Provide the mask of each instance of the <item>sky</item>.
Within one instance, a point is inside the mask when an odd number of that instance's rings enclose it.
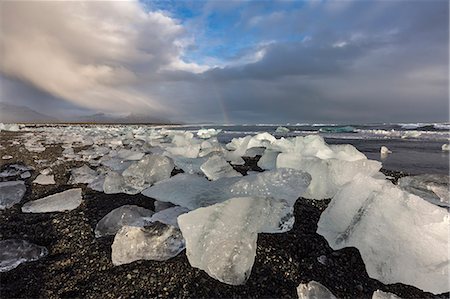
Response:
[[[0,3],[0,102],[29,108],[62,120],[69,120],[81,115],[107,113],[112,115],[143,114],[177,122],[252,123],[299,123],[312,122],[349,123],[398,122],[440,122],[449,120],[449,2],[445,0],[415,0],[351,1],[341,0],[275,1],[150,1],[4,1]]]

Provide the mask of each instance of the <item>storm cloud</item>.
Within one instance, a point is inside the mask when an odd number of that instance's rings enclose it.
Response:
[[[440,121],[448,120],[449,107],[448,98],[448,23],[449,3],[444,1],[315,1],[298,3],[276,2],[234,2],[228,5],[218,5],[222,2],[193,2],[163,7],[152,3],[126,2],[62,2],[2,2],[1,69],[3,86],[1,101],[39,108],[39,102],[59,103],[54,110],[61,115],[73,113],[135,111],[167,116],[175,121],[198,122],[373,122]],[[181,14],[188,9],[196,13]]]

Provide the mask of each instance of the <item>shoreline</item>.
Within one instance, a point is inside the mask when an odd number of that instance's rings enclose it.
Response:
[[[97,222],[110,211],[125,204],[132,204],[154,210],[153,199],[142,195],[106,194],[87,189],[84,184],[66,185],[71,168],[82,166],[83,162],[69,162],[52,167],[55,177],[56,185],[30,185],[41,169],[34,161],[37,157],[53,162],[62,152],[60,145],[49,145],[43,153],[30,153],[22,146],[5,147],[7,148],[0,150],[2,155],[9,151],[14,158],[1,161],[0,168],[19,162],[36,168],[31,177],[26,180],[27,190],[22,202],[0,213],[0,239],[18,238],[24,239],[47,248],[49,252],[47,256],[37,261],[22,264],[8,272],[0,273],[0,281],[2,298],[58,298],[62,297],[111,298],[155,297],[212,298],[246,297],[297,298],[297,285],[314,280],[324,285],[337,297],[368,298],[377,290],[393,293],[403,298],[448,298],[449,293],[436,296],[400,283],[387,285],[368,277],[364,264],[357,248],[346,248],[335,251],[330,248],[324,238],[316,233],[317,225],[321,212],[327,207],[329,200],[308,200],[300,197],[295,204],[295,224],[291,231],[279,234],[258,234],[256,259],[249,279],[245,285],[237,286],[226,285],[208,276],[205,272],[190,266],[185,251],[165,262],[143,260],[119,266],[113,266],[111,260],[111,245],[114,237],[95,238],[94,229]],[[68,212],[35,214],[23,214],[20,208],[24,203],[44,196],[76,187],[83,188],[83,203],[76,209]],[[235,167],[239,172],[257,171],[256,160],[247,158],[244,166]],[[393,177],[393,182],[408,174],[382,169],[383,173]]]

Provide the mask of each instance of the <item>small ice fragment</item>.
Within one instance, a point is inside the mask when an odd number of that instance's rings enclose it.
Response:
[[[95,234],[96,238],[101,237],[108,235],[114,235],[118,232],[121,227],[126,226],[144,226],[145,222],[144,217],[150,217],[154,214],[153,211],[134,205],[125,205],[111,211],[100,220],[96,226],[95,230]]]
[[[280,126],[274,131],[277,133],[286,133],[290,131],[288,128],[281,126]]]
[[[207,177],[211,180],[216,180],[223,177],[238,177],[242,175],[231,167],[231,166],[223,157],[215,155],[211,157],[203,164],[202,164],[200,168]]]
[[[31,173],[28,171],[24,172],[19,176],[23,179],[26,179],[30,177],[31,177]]]
[[[2,156],[3,161],[4,160],[8,160],[13,158],[13,156],[9,155],[6,155]]]
[[[6,240],[0,240],[0,272],[4,272],[12,270],[18,266],[22,263],[26,262],[35,261],[47,255],[49,253],[45,247],[36,245],[24,240],[16,239],[8,239]]]
[[[82,200],[82,191],[81,187],[76,189],[71,189],[58,193],[36,200],[25,203],[22,208],[22,212],[27,213],[35,213],[58,212],[72,210],[77,208],[81,204]]]
[[[373,293],[372,298],[373,299],[401,299],[401,297],[399,297],[396,295],[388,292],[384,292],[380,290],[377,290]]]
[[[48,174],[52,173],[52,169],[50,168],[46,168],[42,170],[41,169],[40,174],[45,175],[50,175]]]
[[[450,151],[450,144],[446,144],[448,143],[444,144],[443,144],[441,148],[443,152],[444,151]]]
[[[55,184],[54,175],[47,175],[41,174],[36,177],[36,179],[32,182],[35,184],[46,185],[50,185]]]
[[[116,235],[112,247],[112,262],[115,266],[130,263],[137,260],[149,260],[164,261],[176,256],[185,249],[185,242],[179,229],[169,225],[163,224],[159,222],[155,222],[149,226],[141,227],[125,226],[120,229]]]
[[[139,161],[131,165],[122,173],[123,177],[128,178],[128,183],[135,187],[140,187],[143,181],[148,184],[153,184],[159,181],[169,178],[174,167],[172,159],[165,156],[157,155],[146,155]]]
[[[26,191],[26,187],[23,181],[10,181],[6,182],[0,182],[0,210],[3,210],[12,206],[17,203],[21,201]]]
[[[72,169],[71,172],[71,176],[68,182],[68,184],[80,184],[78,183],[88,184],[92,183],[98,176],[97,172],[86,165],[84,165],[81,167]]]
[[[381,155],[386,155],[392,153],[391,149],[390,151],[386,146],[381,146],[381,147],[380,151]]]
[[[305,284],[300,284],[297,288],[297,292],[299,299],[336,299],[336,298],[326,287],[319,283],[315,281],[310,281],[309,283]]]
[[[326,265],[327,261],[327,257],[324,255],[322,255],[317,258],[318,262],[324,265]]]
[[[213,128],[209,128],[211,129],[202,129],[198,130],[197,135],[200,138],[206,139],[210,138],[219,134],[222,130],[217,130]]]
[[[141,184],[138,188],[136,180],[133,186],[128,185],[125,180],[123,176],[115,172],[110,171],[106,176],[104,180],[103,187],[104,193],[109,194],[125,193],[133,195],[138,193],[141,191],[140,187],[145,188],[145,183],[142,179],[139,183]]]

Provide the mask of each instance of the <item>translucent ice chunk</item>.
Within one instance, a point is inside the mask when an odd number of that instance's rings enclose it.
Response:
[[[271,170],[276,168],[276,163],[279,152],[266,149],[264,153],[261,157],[257,163],[258,167],[265,170]]]
[[[9,239],[5,240],[0,240],[0,272],[4,272],[9,271],[17,267],[22,263],[31,261],[35,261],[47,255],[48,253],[47,249],[44,247],[36,245],[24,240],[16,239]]]
[[[36,177],[36,179],[32,182],[35,184],[46,185],[50,185],[55,184],[54,175],[47,175],[41,174]]]
[[[300,299],[337,299],[336,298],[326,287],[319,283],[315,281],[310,281],[309,283],[305,284],[301,284],[297,287],[297,291],[298,297]]]
[[[223,157],[215,155],[211,157],[200,167],[204,174],[211,180],[216,180],[223,177],[238,177],[242,175],[231,167],[231,166]]]
[[[22,212],[27,213],[37,213],[56,212],[72,210],[77,208],[81,204],[82,200],[82,189],[80,188],[68,190],[58,193],[36,200],[25,203],[22,208]]]
[[[10,181],[6,182],[0,182],[0,210],[3,210],[12,206],[17,203],[21,201],[26,191],[26,187],[23,181]]]
[[[336,250],[346,247],[356,247],[360,252],[369,276],[387,284],[399,282],[415,286],[423,290],[437,294],[450,291],[450,283],[448,279],[450,258],[448,254],[448,246],[449,238],[448,229],[450,224],[448,211],[402,190],[388,181],[376,179],[362,175],[358,175],[338,192],[320,218],[317,232],[325,237],[332,248]]]
[[[149,226],[143,227],[124,226],[119,230],[114,239],[112,246],[112,263],[117,266],[123,264],[130,263],[137,260],[151,260],[162,261],[167,260],[179,254],[185,247],[185,242],[179,229],[169,225],[163,224],[159,222],[155,222]]]
[[[257,234],[259,232],[276,230],[280,225],[284,216],[284,208],[290,206],[285,202],[272,199],[260,198],[241,197],[230,199],[224,202],[204,208],[200,208],[179,216],[178,221],[181,230],[186,242],[187,256],[192,266],[204,270],[212,277],[222,282],[233,285],[243,284],[248,279],[255,259]]]
[[[318,199],[332,198],[341,186],[350,181],[358,174],[365,174],[372,176],[378,174],[381,167],[381,163],[377,161],[364,159],[353,161],[349,161],[334,159],[322,159],[314,157],[304,157],[291,153],[280,153],[277,158],[277,167],[286,167],[301,170],[310,174],[312,178],[311,183],[307,191],[303,196],[307,198]]]
[[[174,204],[185,207],[191,210],[221,202],[229,198],[242,196],[259,197],[271,197],[277,199],[284,199],[293,204],[305,191],[308,186],[311,179],[310,175],[304,172],[292,169],[280,169],[260,173],[250,174],[244,177],[221,178],[215,181],[209,181],[202,177],[195,175],[179,174],[169,179],[160,182],[142,192],[143,195],[162,201],[172,202]]]
[[[374,292],[372,296],[372,299],[401,299],[401,298],[394,294],[388,292],[384,292],[380,290],[378,290]]]
[[[417,195],[426,200],[434,204],[439,206],[450,207],[450,200],[449,181],[450,179],[448,175],[424,174],[426,175],[409,176],[400,178],[398,181],[398,185],[403,189],[413,194]]]
[[[136,162],[128,167],[122,174],[126,178],[128,179],[128,183],[134,186],[142,186],[142,181],[148,184],[153,184],[159,181],[169,178],[174,167],[174,164],[171,158],[159,155],[147,155],[140,160],[141,161]]]
[[[115,235],[121,227],[126,226],[144,226],[145,222],[145,217],[151,217],[154,213],[153,211],[134,205],[125,205],[111,211],[100,220],[96,226],[95,231],[95,236],[100,237],[108,235]]]
[[[211,128],[209,129],[202,129],[198,130],[197,135],[200,138],[206,139],[210,138],[219,134],[222,130],[218,130]]]
[[[285,127],[280,126],[274,131],[277,133],[286,133],[290,131],[289,129]]]
[[[84,165],[81,167],[72,169],[71,172],[71,177],[68,183],[69,184],[79,184],[77,183],[89,184],[93,182],[98,176],[97,172],[86,165]]]

